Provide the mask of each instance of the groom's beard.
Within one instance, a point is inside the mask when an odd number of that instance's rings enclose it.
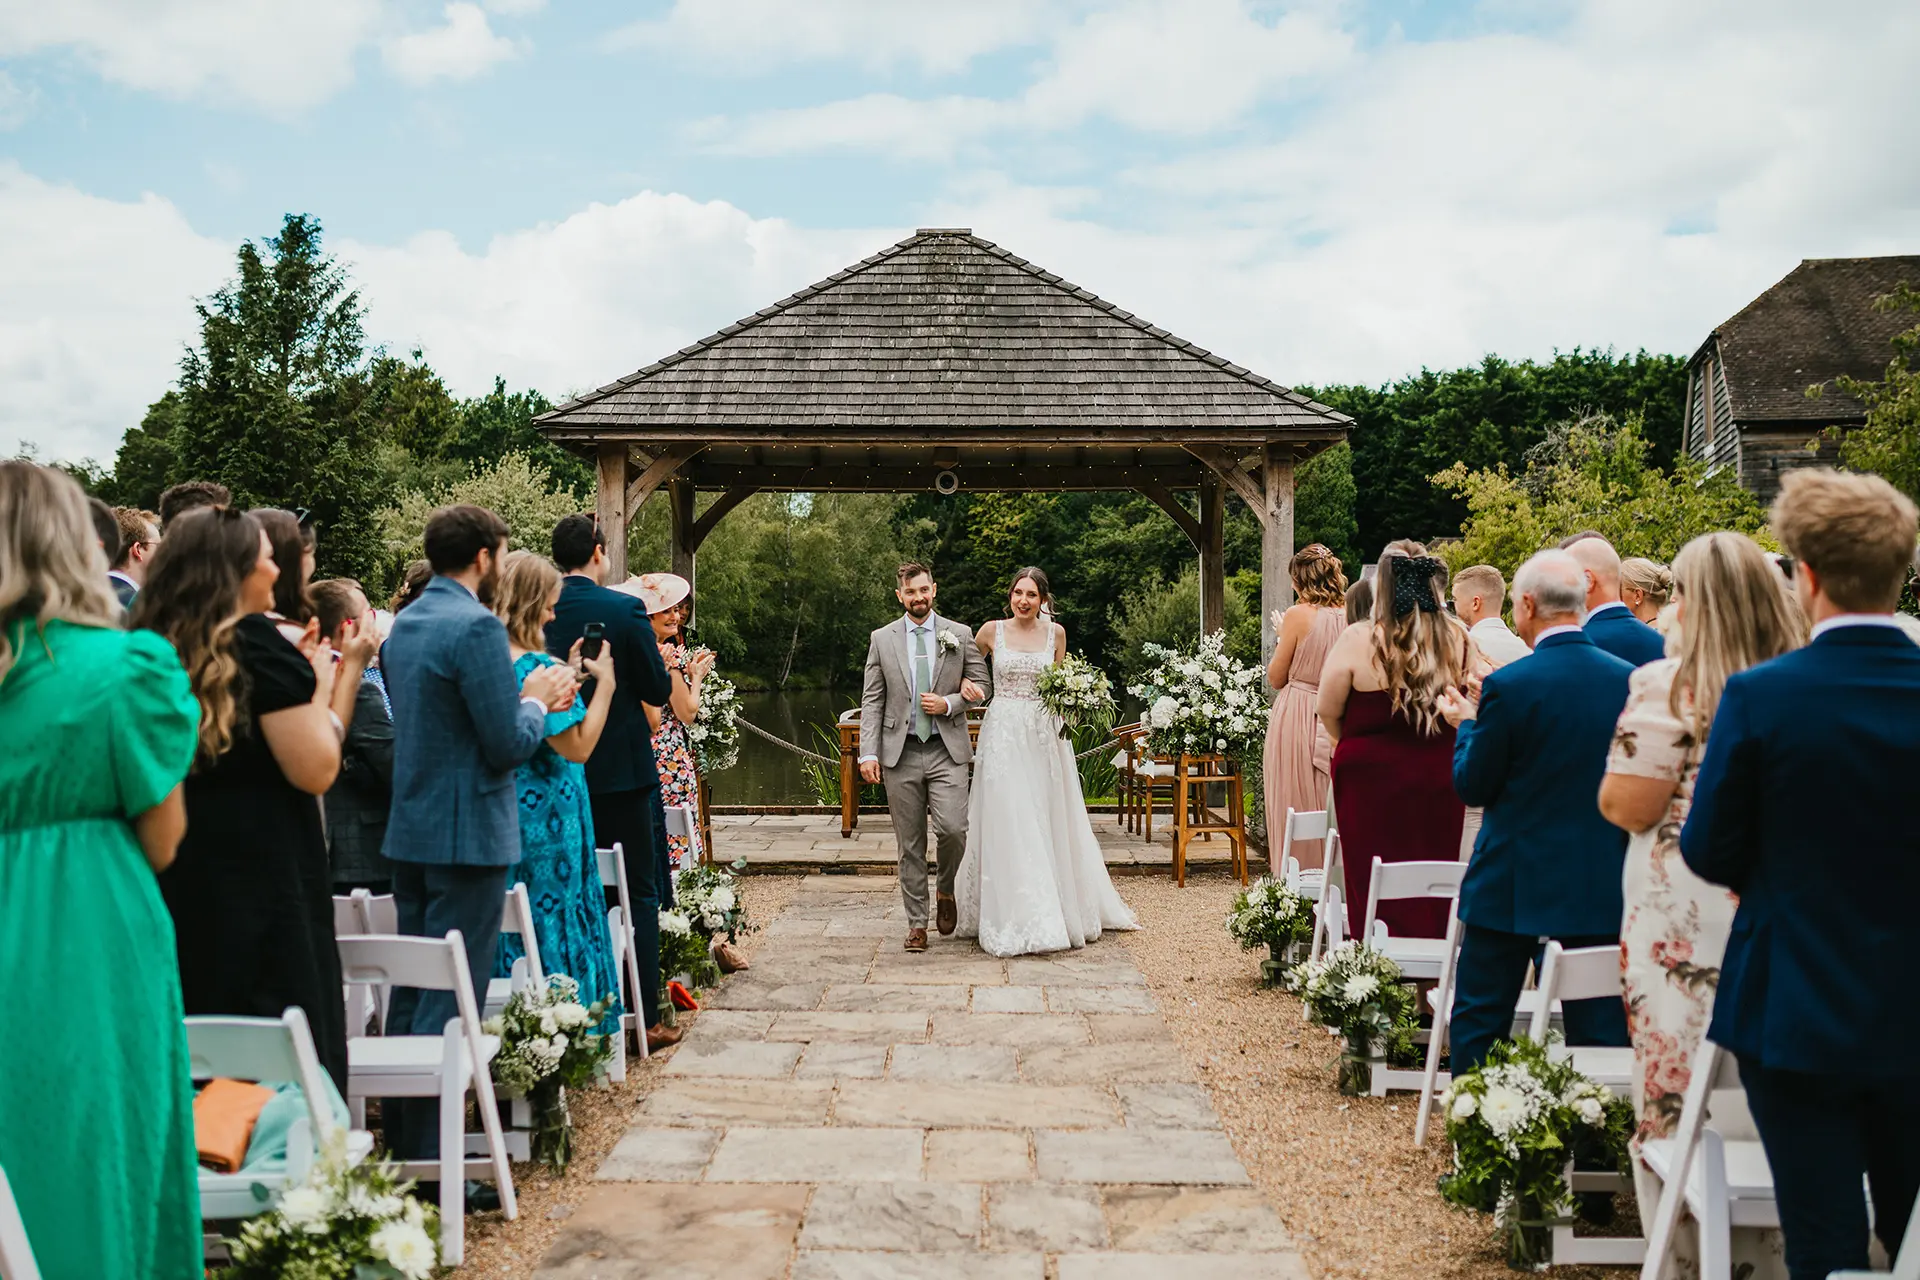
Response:
[[[917,622],[922,621],[931,614],[931,603],[916,606],[910,604],[907,608],[907,614]]]

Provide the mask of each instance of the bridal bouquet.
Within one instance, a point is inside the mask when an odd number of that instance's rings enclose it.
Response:
[[[1383,953],[1350,939],[1315,959],[1296,966],[1287,975],[1288,986],[1303,997],[1312,1019],[1338,1031],[1348,1043],[1340,1067],[1339,1086],[1342,1093],[1357,1097],[1371,1090],[1371,1065],[1395,1050],[1403,1053],[1411,1046],[1416,1002],[1415,988],[1405,983],[1399,967]]]
[[[1313,902],[1279,880],[1263,878],[1237,894],[1225,922],[1229,935],[1246,951],[1265,945],[1273,958],[1263,963],[1263,974],[1270,982],[1285,952],[1311,938],[1314,926]]]
[[[1236,757],[1258,743],[1265,732],[1266,704],[1259,686],[1264,674],[1258,668],[1240,663],[1224,653],[1225,632],[1215,632],[1202,638],[1193,652],[1185,653],[1150,643],[1142,651],[1157,664],[1129,692],[1147,704],[1145,720],[1149,750],[1157,756],[1223,754]]]
[[[228,1241],[233,1266],[221,1274],[239,1280],[277,1280],[289,1276],[338,1277],[342,1280],[425,1280],[438,1269],[438,1210],[408,1195],[413,1182],[401,1180],[390,1166],[368,1163],[349,1165],[344,1155],[345,1133],[338,1133],[304,1182],[287,1188],[274,1209],[245,1223],[237,1239]]]
[[[694,722],[688,726],[688,734],[694,752],[697,770],[705,777],[732,767],[738,762],[740,732],[737,722],[740,706],[739,694],[734,683],[710,671],[702,681],[698,709]]]
[[[689,867],[678,873],[675,880],[675,911],[686,919],[690,930],[710,942],[720,940],[734,941],[742,934],[753,932],[734,871],[712,865]]]
[[[1548,1262],[1551,1220],[1572,1211],[1565,1171],[1576,1154],[1603,1158],[1624,1170],[1633,1121],[1631,1104],[1578,1072],[1569,1061],[1555,1061],[1545,1045],[1526,1039],[1496,1042],[1484,1067],[1457,1077],[1439,1101],[1455,1156],[1455,1171],[1441,1180],[1442,1195],[1451,1202],[1483,1211],[1493,1205],[1507,1242],[1509,1264],[1517,1269],[1537,1270]]]
[[[500,1037],[500,1048],[491,1066],[492,1079],[504,1093],[526,1097],[533,1113],[532,1146],[534,1157],[563,1173],[571,1155],[572,1124],[564,1088],[584,1086],[613,1055],[612,1039],[588,1030],[601,1024],[615,999],[611,993],[587,1007],[579,1002],[579,985],[567,975],[549,975],[545,988],[525,988],[512,994],[502,1012],[482,1025],[486,1033]]]
[[[1069,653],[1060,661],[1046,668],[1036,681],[1036,690],[1042,705],[1062,721],[1063,735],[1091,729],[1098,737],[1104,737],[1112,728],[1118,710],[1107,674],[1079,655]]]

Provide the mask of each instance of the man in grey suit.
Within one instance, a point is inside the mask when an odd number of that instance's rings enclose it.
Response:
[[[436,938],[461,930],[478,1004],[492,973],[510,866],[520,859],[519,821],[513,781],[517,767],[532,756],[543,740],[546,713],[566,707],[574,696],[574,671],[564,664],[539,668],[518,688],[504,624],[487,608],[507,549],[508,528],[492,511],[463,504],[435,510],[425,528],[425,552],[435,574],[416,601],[398,616],[380,655],[394,718],[392,801],[382,852],[393,865],[394,893],[401,934]],[[406,1160],[438,1157],[437,1103],[432,1099],[391,1099],[383,1105],[389,1149]],[[454,993],[400,989],[395,994],[387,1020],[390,1033],[438,1035],[457,1011]]]
[[[990,672],[969,628],[932,612],[936,589],[929,568],[911,561],[898,567],[896,595],[906,616],[872,632],[866,661],[860,725],[860,774],[867,783],[884,783],[899,853],[899,876],[909,927],[904,949],[920,953],[927,949],[928,896],[927,829],[930,815],[938,847],[938,929],[946,936],[958,925],[953,885],[965,850],[971,746],[966,717],[967,704],[985,701],[991,692]]]

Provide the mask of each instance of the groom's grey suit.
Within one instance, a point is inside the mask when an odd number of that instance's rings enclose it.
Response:
[[[926,828],[931,815],[937,846],[939,893],[951,896],[966,842],[969,767],[972,752],[960,682],[969,678],[990,698],[991,673],[968,627],[930,613],[923,625],[903,617],[872,632],[866,663],[860,722],[861,759],[878,758],[898,847],[901,888],[910,928],[926,928],[928,919]],[[947,696],[948,714],[932,715],[919,712],[919,690]],[[917,681],[914,644],[922,644],[928,676]],[[958,648],[939,644],[941,634],[953,635]],[[915,624],[928,628],[922,636],[912,633]]]

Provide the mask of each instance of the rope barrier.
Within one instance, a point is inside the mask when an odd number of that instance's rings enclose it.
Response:
[[[743,717],[735,715],[735,723],[769,742],[809,759],[837,768],[840,761],[790,742],[752,723]],[[1110,749],[1114,745],[1105,740],[1074,756],[1076,762]]]

